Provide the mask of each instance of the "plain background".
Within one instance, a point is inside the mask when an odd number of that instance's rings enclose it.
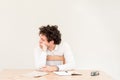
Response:
[[[34,49],[38,44],[39,37],[38,34],[39,29],[38,28],[42,25],[52,24],[53,25],[58,25],[60,30],[62,34],[63,41],[65,41],[69,43],[73,52],[75,59],[79,69],[95,69],[103,71],[110,75],[115,79],[120,80],[120,26],[120,0],[0,0],[0,69],[13,68],[17,68],[21,69],[26,68],[34,68],[34,57],[33,55]]]

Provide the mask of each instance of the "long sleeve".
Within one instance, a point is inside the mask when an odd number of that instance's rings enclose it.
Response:
[[[44,52],[41,50],[39,49],[41,48],[36,48],[34,52],[35,63],[35,67],[36,69],[40,69],[42,67],[46,65],[46,52]]]
[[[59,70],[70,70],[75,68],[75,62],[73,57],[72,52],[69,45],[67,44],[64,45],[64,50],[65,64],[63,65],[57,65],[59,68]]]

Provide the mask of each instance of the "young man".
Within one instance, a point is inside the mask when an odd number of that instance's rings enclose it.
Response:
[[[59,30],[58,31],[58,26],[54,25],[48,25],[46,26],[42,26],[38,29],[40,30],[39,33],[40,40],[39,41],[39,47],[35,49],[35,54],[34,52],[35,58],[35,65],[36,69],[40,70],[41,71],[51,71],[49,72],[54,71],[65,70],[69,70],[74,69],[75,65],[75,64],[71,50],[68,44],[66,43],[61,42],[61,34]]]

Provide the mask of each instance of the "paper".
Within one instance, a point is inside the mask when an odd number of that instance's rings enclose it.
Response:
[[[77,72],[71,71],[61,71],[59,72],[53,72],[58,75],[65,76],[74,75],[72,76],[79,75],[83,75]]]
[[[63,71],[65,72],[54,72],[55,74],[60,75],[67,75],[65,76],[70,75],[72,74],[67,72]]]
[[[30,77],[40,77],[48,74],[49,73],[45,72],[34,71],[29,73],[23,74],[23,76]]]

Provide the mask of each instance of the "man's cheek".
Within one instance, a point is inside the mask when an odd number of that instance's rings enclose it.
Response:
[[[45,42],[42,43],[47,46],[47,43]]]

